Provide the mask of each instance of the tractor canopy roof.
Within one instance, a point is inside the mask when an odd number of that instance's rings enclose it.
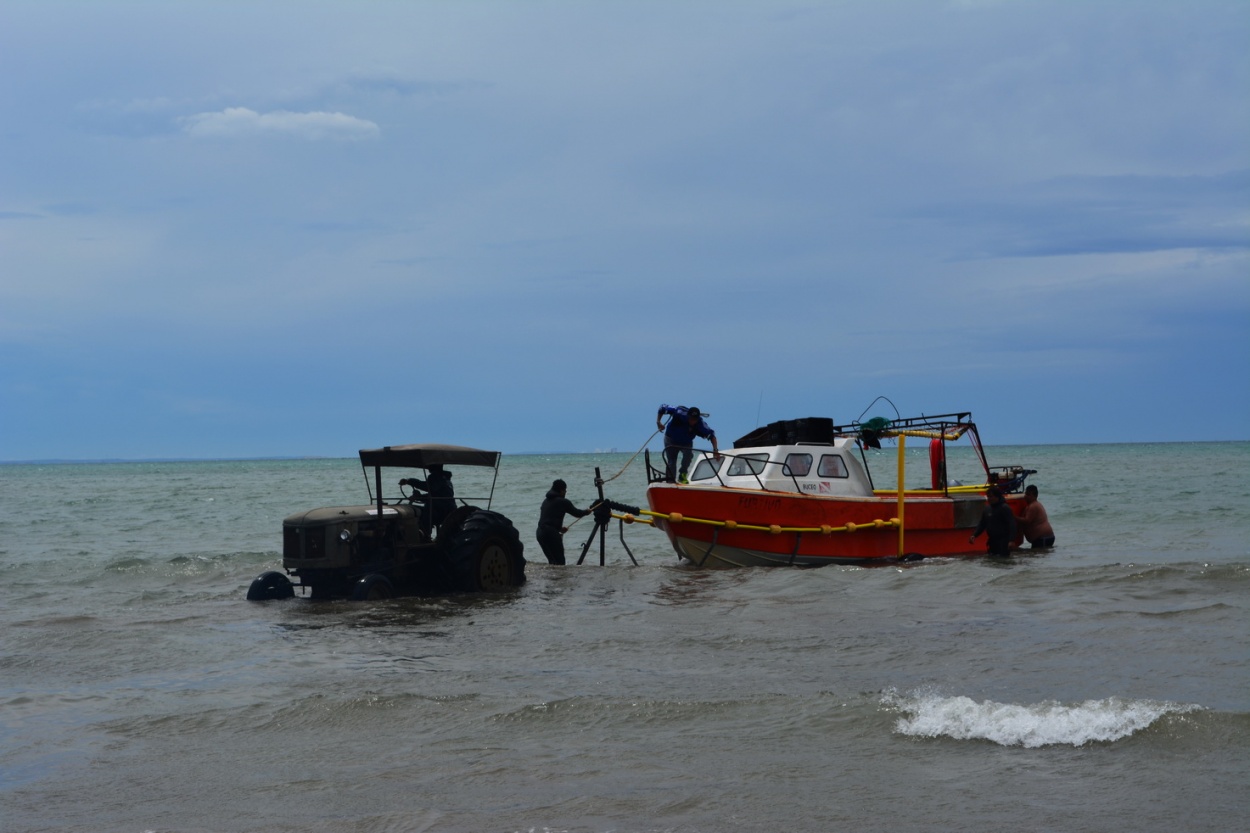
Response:
[[[444,444],[411,444],[384,447],[379,449],[359,450],[361,466],[423,468],[438,465],[497,467],[501,452]]]

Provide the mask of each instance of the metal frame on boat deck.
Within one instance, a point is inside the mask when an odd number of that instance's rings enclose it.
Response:
[[[828,425],[828,441],[807,441],[785,442],[783,438],[767,435],[768,425],[756,430],[735,441],[734,448],[759,448],[779,445],[812,446],[831,445],[835,438],[856,437],[859,457],[872,490],[893,493],[898,489],[877,490],[866,452],[867,448],[880,448],[880,440],[901,437],[914,437],[941,440],[944,455],[945,443],[956,441],[967,434],[986,477],[986,483],[977,486],[955,487],[956,492],[996,485],[1004,494],[1022,491],[1025,478],[1037,471],[1014,465],[989,467],[976,424],[971,419],[971,411],[887,420],[876,418],[839,425]],[[760,475],[770,466],[781,466],[783,474],[793,482],[796,491],[801,491],[798,479],[788,468],[786,461],[753,458],[749,473],[753,476],[761,490],[770,492]],[[665,472],[652,465],[649,448],[644,455],[648,485],[665,482]],[[941,477],[941,489],[925,490],[906,489],[909,492],[930,492],[948,495],[952,489],[946,478]],[[716,469],[712,474],[721,487],[729,485],[722,479],[720,470]],[[720,456],[731,457],[744,456],[723,451]]]

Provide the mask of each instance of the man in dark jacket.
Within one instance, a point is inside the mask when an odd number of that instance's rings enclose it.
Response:
[[[1011,544],[1016,535],[1016,520],[1014,514],[1003,499],[999,487],[991,486],[986,493],[987,505],[973,535],[969,539],[970,544],[983,532],[987,532],[987,554],[998,557],[1006,557],[1010,555]]]
[[[677,482],[688,482],[687,472],[693,455],[693,441],[696,436],[708,439],[711,443],[714,455],[719,455],[717,440],[714,430],[703,420],[699,408],[695,407],[676,406],[672,407],[662,404],[657,412],[657,428],[665,432],[663,453],[666,466],[666,481],[670,483]],[[661,420],[666,415],[671,416],[666,426]],[[679,455],[681,459],[679,469],[677,464]]]
[[[428,535],[433,528],[441,527],[442,521],[455,509],[454,491],[451,481],[452,473],[444,470],[442,464],[431,464],[428,468],[428,478],[424,480],[413,478],[400,480],[398,484],[411,486],[415,490],[425,490],[425,505],[422,512],[422,526]]]
[[[576,508],[572,502],[566,498],[567,484],[561,479],[556,479],[553,483],[541,506],[536,537],[549,563],[561,565],[566,564],[562,536],[568,529],[563,525],[564,515],[570,514],[578,518],[586,516],[591,511]]]

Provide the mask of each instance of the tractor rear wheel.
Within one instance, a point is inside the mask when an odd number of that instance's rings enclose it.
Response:
[[[466,518],[452,541],[448,554],[451,569],[459,589],[469,592],[500,592],[525,582],[523,547],[516,529],[504,515],[487,510],[479,510]]]

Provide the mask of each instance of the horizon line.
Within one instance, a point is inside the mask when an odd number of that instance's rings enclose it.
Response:
[[[336,460],[352,460],[357,455],[263,455],[259,456],[186,457],[114,457],[92,458],[41,458],[0,460],[0,466],[17,465],[82,465],[128,463],[260,462],[269,461]],[[1088,446],[1187,444],[1250,443],[1250,439],[1224,439],[1220,440],[1167,440],[1043,443],[1011,443],[983,444],[985,448]],[[551,450],[543,451],[499,452],[501,456],[584,455],[627,454],[631,451],[597,450],[587,451]]]

